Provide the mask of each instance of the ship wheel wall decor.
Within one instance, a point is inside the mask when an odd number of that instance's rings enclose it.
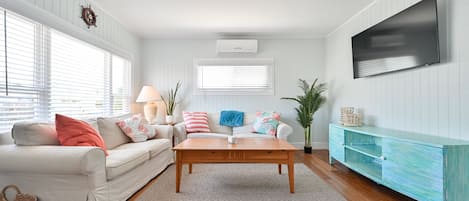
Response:
[[[97,27],[96,22],[97,16],[93,10],[92,9],[90,5],[87,6],[89,7],[81,6],[82,8],[81,17],[85,23],[88,27],[89,29],[91,25]]]

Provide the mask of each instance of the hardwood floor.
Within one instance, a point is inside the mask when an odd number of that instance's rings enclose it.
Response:
[[[328,183],[344,196],[347,200],[354,201],[412,201],[412,199],[381,185],[380,185],[353,171],[338,163],[334,163],[332,167],[329,164],[329,154],[328,150],[313,150],[313,154],[305,154],[301,151],[296,152],[296,162],[303,163],[321,178]]]
[[[340,193],[349,201],[414,201],[412,199],[381,185],[380,185],[353,171],[338,163],[336,163],[332,166],[329,165],[329,154],[328,150],[313,150],[313,154],[304,154],[302,150],[295,153],[295,163],[303,163],[308,167],[316,174]],[[131,197],[128,201],[134,201],[158,179],[158,176],[157,176]]]

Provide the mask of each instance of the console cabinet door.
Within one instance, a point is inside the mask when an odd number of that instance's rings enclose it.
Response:
[[[412,143],[398,140],[386,139],[382,140],[383,155],[385,158],[382,163],[383,167],[382,169],[383,183],[394,190],[398,191],[418,200],[436,201],[440,201],[444,200],[443,187],[443,151],[441,148]]]
[[[329,135],[329,143],[330,157],[331,157],[338,161],[343,162],[345,161],[344,152],[344,130],[331,125],[329,129],[330,134]]]

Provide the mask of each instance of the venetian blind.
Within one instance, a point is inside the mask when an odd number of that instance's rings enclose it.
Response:
[[[8,132],[16,121],[37,120],[52,121],[56,113],[62,114],[81,119],[122,114],[130,112],[130,74],[131,63],[127,59],[115,55],[110,52],[87,43],[31,20],[0,8],[0,133]]]
[[[41,95],[44,91],[44,67],[41,62],[43,55],[40,51],[42,47],[41,43],[36,42],[41,36],[40,25],[32,21],[2,10],[1,9],[0,30],[0,131],[8,131],[13,123],[20,120],[32,120],[40,118],[44,111],[39,106]]]

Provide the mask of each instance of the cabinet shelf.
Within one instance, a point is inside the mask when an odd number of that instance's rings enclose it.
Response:
[[[353,144],[351,145],[345,145],[345,148],[355,151],[373,158],[380,159],[381,159],[382,155],[382,147],[374,144]]]
[[[382,161],[377,157],[371,156],[368,154],[364,154],[360,152],[353,150],[349,148],[345,150],[345,154],[347,157],[345,161],[345,164],[350,168],[366,176],[375,181],[380,183],[382,178]]]

